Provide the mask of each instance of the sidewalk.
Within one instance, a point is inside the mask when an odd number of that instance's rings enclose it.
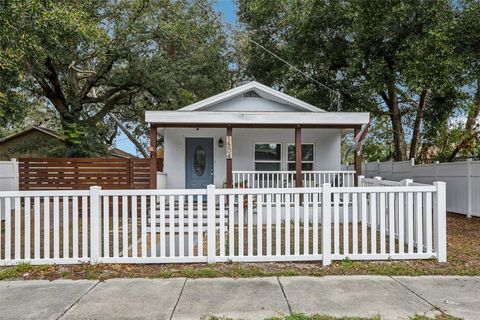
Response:
[[[232,279],[228,278],[204,279],[114,279],[103,282],[86,280],[26,281],[0,281],[0,319],[192,319],[199,319],[214,315],[238,319],[260,319],[297,313],[369,317],[380,315],[382,319],[406,319],[415,314],[433,316],[442,312],[466,319],[480,319],[480,277],[433,276],[419,277],[351,276],[333,276],[329,277],[283,277]]]

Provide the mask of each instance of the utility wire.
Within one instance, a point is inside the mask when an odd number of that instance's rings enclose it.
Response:
[[[325,85],[314,78],[306,72],[302,70],[286,60],[251,38],[226,22],[220,20],[220,24],[224,25],[228,29],[232,32],[239,35],[260,48],[269,54],[287,65],[292,69],[296,71],[315,83],[327,90],[331,92],[335,98],[331,101],[335,100],[337,111],[341,111],[341,95],[338,90],[334,90]],[[208,11],[210,10],[198,1],[193,2],[204,10]],[[219,17],[215,16],[215,20]]]

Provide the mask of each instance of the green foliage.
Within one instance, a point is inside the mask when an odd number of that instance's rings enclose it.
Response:
[[[306,315],[302,313],[293,313],[293,314],[281,317],[277,317],[269,318],[269,320],[380,320],[382,319],[378,316],[366,318],[362,317],[337,317],[333,316],[316,314],[314,315]]]
[[[19,277],[21,277],[23,273],[24,274],[31,271],[33,267],[30,264],[26,263],[19,263],[18,265],[10,267],[0,270],[0,280],[4,280],[13,279]]]
[[[480,12],[478,1],[422,0],[385,2],[381,5],[368,0],[332,1],[299,0],[271,2],[267,0],[239,0],[239,17],[248,35],[263,46],[304,70],[312,77],[331,88],[342,93],[342,111],[369,111],[374,118],[373,128],[364,150],[367,159],[384,159],[393,157],[400,160],[417,155],[421,143],[429,143],[439,130],[449,129],[447,119],[478,109],[473,103],[474,97],[480,93],[474,86],[478,81],[480,32],[479,28]],[[238,48],[243,59],[240,65],[245,71],[246,76],[280,88],[304,100],[329,110],[337,110],[329,91],[273,57],[251,42],[239,37]],[[406,153],[410,142],[410,154]]]
[[[3,7],[0,11],[0,45],[0,85],[1,122],[19,123],[26,110],[19,108],[22,104],[39,102],[46,108],[53,108],[60,123],[69,148],[76,149],[78,145],[87,153],[95,149],[85,143],[95,138],[95,145],[109,145],[117,131],[117,126],[107,115],[113,112],[138,137],[143,137],[146,127],[143,120],[144,109],[173,109],[214,94],[227,88],[229,76],[229,53],[226,49],[226,38],[209,1],[201,0],[199,5],[190,1],[152,0],[101,0],[33,1],[11,0],[2,2]],[[69,153],[78,154],[75,149]],[[92,129],[101,126],[100,130]]]

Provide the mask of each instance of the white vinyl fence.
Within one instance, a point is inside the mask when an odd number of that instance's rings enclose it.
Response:
[[[19,190],[19,168],[17,159],[13,159],[9,161],[0,161],[0,191],[14,191]]]
[[[366,162],[362,164],[362,175],[368,178],[379,176],[386,180],[399,181],[405,179],[412,179],[416,182],[431,184],[435,181],[442,181],[447,183],[447,211],[464,214],[468,216],[476,216],[480,217],[480,161],[473,161],[471,159],[461,162],[443,163],[425,164],[415,165],[413,160],[397,162],[390,161],[384,162]],[[352,169],[353,165],[348,165],[345,169]]]
[[[15,191],[19,190],[19,169],[18,162],[16,159],[12,159],[9,161],[0,161],[0,191]],[[4,220],[4,209],[0,202],[0,220]]]
[[[354,260],[413,259],[437,258],[441,262],[446,261],[446,230],[445,183],[437,182],[432,185],[410,186],[381,186],[335,187],[325,184],[317,188],[217,189],[212,185],[200,190],[103,190],[97,187],[81,191],[20,191],[0,192],[0,200],[6,219],[0,222],[0,265],[9,265],[24,262],[35,264],[69,264],[86,262],[99,263],[165,263],[249,261],[321,261],[327,266],[333,260],[348,258]]]

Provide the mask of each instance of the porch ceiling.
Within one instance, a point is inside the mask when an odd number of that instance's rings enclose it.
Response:
[[[300,127],[307,128],[357,128],[369,122],[369,113],[345,112],[219,112],[197,111],[188,112],[166,111],[146,111],[145,116],[145,121],[159,127],[247,127],[270,128]]]

